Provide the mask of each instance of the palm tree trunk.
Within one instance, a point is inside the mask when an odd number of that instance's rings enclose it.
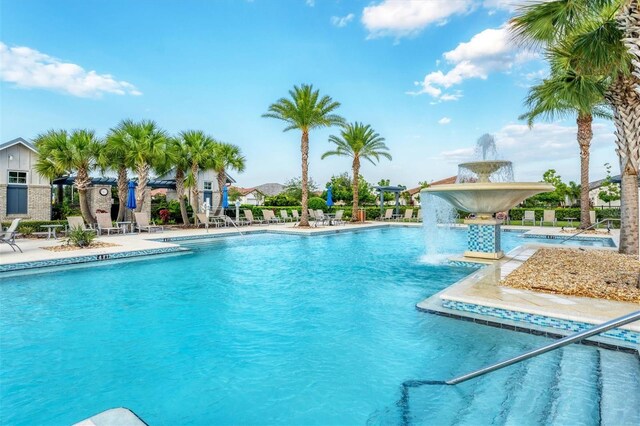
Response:
[[[78,191],[80,207],[82,215],[86,223],[95,223],[95,218],[91,211],[89,207],[87,195],[87,191],[91,183],[91,179],[88,174],[88,171],[84,169],[78,169],[75,181],[76,186]]]
[[[186,206],[185,201],[185,183],[184,185],[185,177],[184,170],[177,168],[176,171],[176,191],[180,207],[181,217],[182,217],[183,225],[188,226],[190,223]]]
[[[216,208],[216,214],[219,215],[223,215],[224,213],[222,205],[222,200],[223,188],[226,184],[226,173],[224,169],[220,170],[222,171],[218,171],[217,176],[217,181],[218,189],[220,193],[220,196],[218,200],[218,204]]]
[[[351,222],[357,222],[358,220],[357,214],[359,203],[359,172],[360,164],[359,157],[356,155],[353,160],[352,168],[353,176],[353,191],[352,189],[353,194],[352,213]]]
[[[638,255],[639,251],[638,182],[638,171],[640,167],[640,94],[635,89],[640,79],[633,76],[629,77],[621,76],[609,87],[606,97],[613,109],[614,115],[614,123],[616,127],[616,142],[622,176],[621,183],[621,223],[619,253]]]
[[[192,197],[191,204],[193,209],[194,219],[194,225],[197,226],[198,224],[197,213],[199,213],[199,193],[198,178],[199,168],[198,164],[193,164],[192,167],[193,182],[192,193]]]
[[[126,205],[128,194],[128,183],[127,168],[123,166],[119,166],[117,174],[117,181],[119,204],[118,213],[117,217],[117,221],[124,221],[125,216],[126,212]]]
[[[303,130],[301,140],[302,171],[301,180],[302,178],[301,187],[302,193],[301,197],[302,211],[300,221],[298,226],[305,227],[309,227],[308,208],[308,162],[309,140],[308,130]]]
[[[577,121],[578,130],[577,131],[577,137],[580,148],[581,170],[581,183],[580,206],[581,210],[580,219],[580,228],[585,229],[591,226],[590,219],[589,181],[589,156],[590,144],[593,136],[592,125],[593,118],[591,114],[578,116]]]
[[[149,179],[150,164],[142,163],[138,164],[136,169],[138,177],[138,183],[136,197],[136,212],[141,212],[143,208],[143,205],[146,199],[147,186]]]
[[[632,57],[633,73],[636,78],[640,79],[640,1],[636,0],[628,0],[621,8],[620,14],[618,19],[624,30],[624,43]],[[636,86],[636,91],[640,92],[640,86]]]

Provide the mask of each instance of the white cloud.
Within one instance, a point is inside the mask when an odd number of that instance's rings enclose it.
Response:
[[[541,179],[542,173],[549,168],[564,169],[563,179],[576,179],[580,170],[579,147],[576,139],[577,127],[573,125],[565,125],[558,123],[537,123],[531,128],[524,124],[511,123],[494,132],[499,158],[513,161],[516,172],[516,178],[536,181]],[[594,135],[591,147],[592,155],[600,152],[599,157],[603,155],[607,158],[615,155],[614,148],[614,128],[608,123],[593,123],[593,129]],[[453,164],[474,160],[474,143],[470,142],[470,147],[450,150],[441,152],[435,159]]]
[[[533,2],[530,0],[484,0],[482,4],[483,7],[494,11],[498,9],[505,10],[513,12],[520,7]]]
[[[143,94],[133,85],[125,81],[119,81],[109,74],[98,74],[95,70],[88,71],[76,64],[65,62],[27,47],[9,47],[0,41],[0,80],[12,83],[21,88],[39,88],[57,91],[80,97],[98,97],[105,93],[109,93],[121,95],[139,95]]]
[[[392,36],[399,37],[415,35],[430,24],[444,24],[450,16],[470,12],[474,7],[474,0],[468,0],[430,1],[412,0],[407,1],[397,0],[383,0],[382,2],[368,6],[363,9],[362,22],[369,32],[369,37]]]
[[[415,85],[419,86],[419,90],[408,93],[413,95],[426,94],[441,100],[458,100],[462,95],[459,90],[455,93],[445,92],[445,90],[460,84],[465,80],[474,78],[487,79],[491,72],[508,72],[516,65],[530,60],[537,57],[531,53],[522,51],[513,43],[507,25],[494,29],[487,29],[475,35],[467,42],[460,43],[456,48],[442,54],[447,63],[454,67],[445,73],[440,70],[427,74],[421,82],[416,82]]]
[[[344,27],[349,24],[348,23],[352,21],[355,16],[353,13],[350,13],[344,17],[332,16],[330,20],[333,25],[337,27]]]
[[[315,5],[315,0],[306,0],[306,4],[310,7],[314,7]]]
[[[452,120],[448,117],[444,117],[439,120],[438,119],[438,123],[442,125],[446,125],[450,123],[451,121]]]

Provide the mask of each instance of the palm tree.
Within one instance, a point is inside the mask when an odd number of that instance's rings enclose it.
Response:
[[[581,168],[580,193],[581,220],[579,226],[583,229],[590,227],[589,172],[589,155],[590,145],[593,135],[592,125],[593,117],[602,118],[611,118],[610,114],[606,109],[604,103],[604,92],[607,86],[603,80],[581,75],[572,70],[564,70],[556,62],[552,75],[541,83],[531,88],[525,102],[528,112],[519,117],[528,121],[530,127],[536,119],[541,117],[550,121],[563,117],[576,115],[577,139],[580,149]]]
[[[131,149],[130,137],[125,130],[125,122],[121,121],[117,127],[111,129],[107,134],[105,144],[98,161],[99,165],[105,169],[115,169],[117,173],[117,187],[119,202],[117,221],[123,221],[126,213],[126,202],[128,195],[128,171],[132,165],[129,161],[128,154]]]
[[[188,215],[185,200],[185,189],[186,173],[190,170],[191,164],[187,147],[183,138],[180,135],[179,137],[170,138],[168,151],[169,165],[175,169],[176,191],[179,202],[182,220],[184,225],[189,225],[190,221]]]
[[[199,211],[199,189],[198,176],[200,168],[210,168],[213,164],[215,153],[215,145],[216,141],[211,137],[207,135],[202,131],[198,130],[181,131],[179,137],[184,144],[191,171],[190,179],[192,183],[192,198],[191,203],[194,215],[194,224],[197,224],[197,217],[196,215]]]
[[[352,183],[353,191],[352,214],[351,222],[357,221],[357,217],[356,213],[359,205],[359,182],[360,160],[363,159],[370,161],[374,166],[382,157],[392,160],[392,156],[387,152],[388,148],[384,143],[385,139],[373,130],[370,125],[366,125],[357,122],[345,125],[340,136],[331,135],[328,141],[336,145],[334,150],[325,152],[322,156],[322,159],[332,155],[352,157],[352,166],[353,179]]]
[[[340,106],[340,103],[332,100],[332,98],[326,95],[319,99],[319,90],[314,90],[312,85],[303,84],[299,87],[295,86],[289,92],[290,98],[282,98],[270,106],[267,113],[263,114],[263,117],[279,119],[287,123],[284,131],[299,129],[302,133],[301,139],[302,179],[302,214],[300,219],[299,226],[309,226],[308,217],[308,165],[309,143],[309,131],[318,128],[344,124],[344,118],[332,113]]]
[[[151,169],[160,163],[167,148],[167,135],[154,121],[146,120],[135,122],[131,120],[123,120],[118,127],[124,136],[128,141],[126,163],[132,165],[138,177],[136,196],[136,212],[142,211],[148,189],[147,187]]]
[[[241,150],[238,146],[228,143],[219,142],[215,144],[214,151],[213,168],[217,175],[218,190],[221,191],[223,187],[226,183],[227,171],[231,169],[235,170],[238,172],[243,172],[245,168],[245,158],[242,154]],[[222,203],[222,198],[221,196],[216,211],[217,209],[221,215]]]
[[[640,76],[633,74],[633,52],[628,49],[634,45],[634,41],[626,41],[630,35],[633,39],[637,27],[623,28],[616,19],[631,18],[630,22],[637,22],[637,8],[627,8],[628,0],[555,0],[547,2],[536,2],[520,8],[519,15],[512,20],[512,28],[517,38],[526,43],[545,47],[549,52],[558,49],[569,53],[568,61],[579,74],[605,78],[608,84],[604,97],[613,110],[613,119],[616,129],[616,150],[619,156],[622,179],[621,231],[619,248],[622,253],[638,255],[639,249],[638,196],[637,188],[640,165],[640,120],[640,94],[635,89],[640,82]]]
[[[82,130],[74,130],[70,133],[65,130],[51,130],[36,137],[35,142],[39,155],[35,167],[38,173],[51,179],[58,177],[75,173],[76,177],[74,184],[78,191],[81,211],[84,219],[87,223],[94,223],[95,219],[89,207],[87,197],[87,190],[91,184],[90,172],[96,168],[96,160],[101,148],[101,141],[92,130],[80,129]]]

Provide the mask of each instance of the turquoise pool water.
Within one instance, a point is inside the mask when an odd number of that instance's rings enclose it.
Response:
[[[404,228],[310,237],[263,235],[219,239],[187,245],[194,251],[187,255],[121,263],[0,279],[0,425],[69,424],[111,407],[129,407],[151,425],[204,424],[398,424],[404,418],[422,424],[424,413],[434,412],[433,400],[442,411],[432,424],[447,424],[445,413],[469,411],[467,424],[478,424],[478,416],[491,408],[498,417],[503,403],[495,399],[507,386],[526,381],[518,379],[521,366],[452,390],[415,389],[408,407],[398,405],[402,382],[409,379],[444,378],[544,343],[547,339],[423,313],[414,309],[417,302],[471,273],[467,268],[423,264],[424,240],[421,230]],[[542,358],[553,366],[553,377],[575,358],[577,365],[588,365],[574,354],[597,358],[601,350],[578,346],[562,358]],[[584,397],[588,407],[603,399],[598,378],[586,372],[582,383],[590,386]],[[503,244],[507,250],[526,242],[515,233],[504,233]],[[532,389],[540,394],[554,386],[548,379],[533,379]],[[557,382],[558,392],[576,397],[575,384]],[[586,424],[598,424],[599,417],[585,407]],[[465,235],[457,234],[448,244],[459,249]],[[552,407],[535,418],[566,413]],[[467,408],[474,399],[484,409],[478,411]],[[491,396],[490,403],[481,402],[482,388]],[[524,410],[521,419],[534,418]],[[620,383],[614,382],[621,391],[629,392]]]

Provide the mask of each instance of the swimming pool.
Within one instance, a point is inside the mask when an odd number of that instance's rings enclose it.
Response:
[[[521,364],[452,389],[414,389],[405,405],[398,405],[402,382],[409,379],[442,379],[539,345],[550,339],[487,327],[419,312],[414,304],[467,275],[471,269],[421,263],[425,241],[420,229],[401,228],[309,237],[268,235],[224,238],[189,244],[192,254],[90,267],[0,280],[0,406],[0,424],[69,424],[111,407],[127,406],[152,425],[193,424],[330,424],[401,423],[403,414],[419,424],[426,413],[435,413],[432,422],[447,425],[447,415],[458,413],[458,424],[478,424],[478,419],[499,418],[503,422],[535,419],[526,409],[505,410],[506,401],[526,407],[527,393],[556,389],[558,397],[541,402],[537,421],[545,415],[566,420],[567,413],[596,425],[600,419],[589,408],[607,403],[613,413],[617,399],[633,410],[630,398],[640,375],[598,376],[610,352],[580,345],[540,357],[536,364]],[[626,365],[634,371],[638,369],[637,356],[615,353],[617,365]],[[526,242],[515,233],[505,233],[502,244],[507,250]],[[581,374],[573,381],[553,379],[573,370]],[[457,234],[451,248],[460,247],[464,234]],[[527,389],[517,389],[518,383],[528,383]]]

